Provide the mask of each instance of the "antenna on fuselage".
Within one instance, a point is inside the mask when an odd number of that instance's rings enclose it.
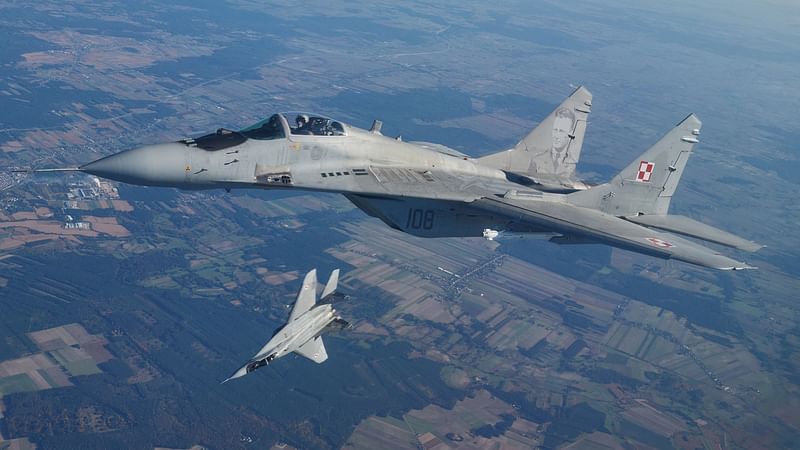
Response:
[[[381,130],[383,123],[382,121],[375,119],[372,124],[369,130],[371,133],[381,135]]]

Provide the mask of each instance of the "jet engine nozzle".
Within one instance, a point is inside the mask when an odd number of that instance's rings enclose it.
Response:
[[[321,299],[319,303],[322,304],[326,303],[331,304],[344,301],[348,301],[352,298],[348,295],[343,294],[341,293],[335,292],[328,295]]]

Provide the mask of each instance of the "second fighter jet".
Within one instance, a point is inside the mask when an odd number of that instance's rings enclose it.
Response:
[[[349,324],[340,317],[329,303],[336,298],[336,291],[339,275],[339,269],[334,270],[327,283],[320,298],[321,303],[317,304],[316,300],[317,292],[317,283],[316,268],[306,275],[294,306],[291,312],[287,323],[275,331],[272,338],[250,360],[227,379],[223,383],[246,375],[270,363],[276,359],[293,352],[318,363],[326,361],[328,357],[321,335],[328,330],[348,328]]]

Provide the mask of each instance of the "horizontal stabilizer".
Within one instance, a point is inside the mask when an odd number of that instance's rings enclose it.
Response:
[[[322,338],[318,336],[308,341],[298,348],[295,352],[300,355],[309,359],[319,364],[327,360],[328,357]]]
[[[754,252],[764,247],[764,246],[719,229],[684,216],[674,215],[638,215],[624,218],[627,220],[642,225],[676,233],[695,238],[731,247],[750,252]]]
[[[666,259],[674,259],[706,267],[727,270],[754,269],[750,265],[730,258],[711,249],[674,235],[650,229],[597,210],[574,206],[567,203],[537,200],[521,201],[509,199],[485,198],[472,203],[475,207],[488,212],[514,218],[518,222],[538,228],[553,230],[561,234],[585,240],[593,241],[636,252]]]

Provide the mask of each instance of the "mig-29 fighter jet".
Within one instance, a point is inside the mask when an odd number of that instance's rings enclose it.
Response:
[[[320,304],[316,304],[317,288],[316,269],[312,269],[306,276],[288,320],[286,324],[276,330],[271,338],[254,357],[227,379],[223,383],[246,375],[270,363],[276,359],[293,352],[305,357],[317,363],[321,363],[327,360],[328,356],[321,336],[324,332],[334,329],[338,330],[348,328],[349,324],[338,316],[330,303],[337,298],[336,290],[339,277],[339,269],[333,271],[326,285],[320,298]]]
[[[675,234],[683,235],[753,252],[762,246],[686,217],[667,214],[670,202],[700,134],[701,121],[692,113],[607,183],[591,187],[573,179],[591,105],[591,95],[580,87],[514,148],[475,159],[438,144],[406,142],[381,135],[378,121],[367,131],[324,116],[301,113],[276,114],[252,126],[236,131],[222,129],[201,137],[148,146],[121,152],[72,169],[131,184],[196,189],[279,188],[341,193],[363,211],[379,219],[391,227],[420,237],[459,237],[482,236],[490,239],[504,232],[545,234],[554,243],[573,244],[600,243],[665,259],[673,259],[725,271],[752,267]]]

